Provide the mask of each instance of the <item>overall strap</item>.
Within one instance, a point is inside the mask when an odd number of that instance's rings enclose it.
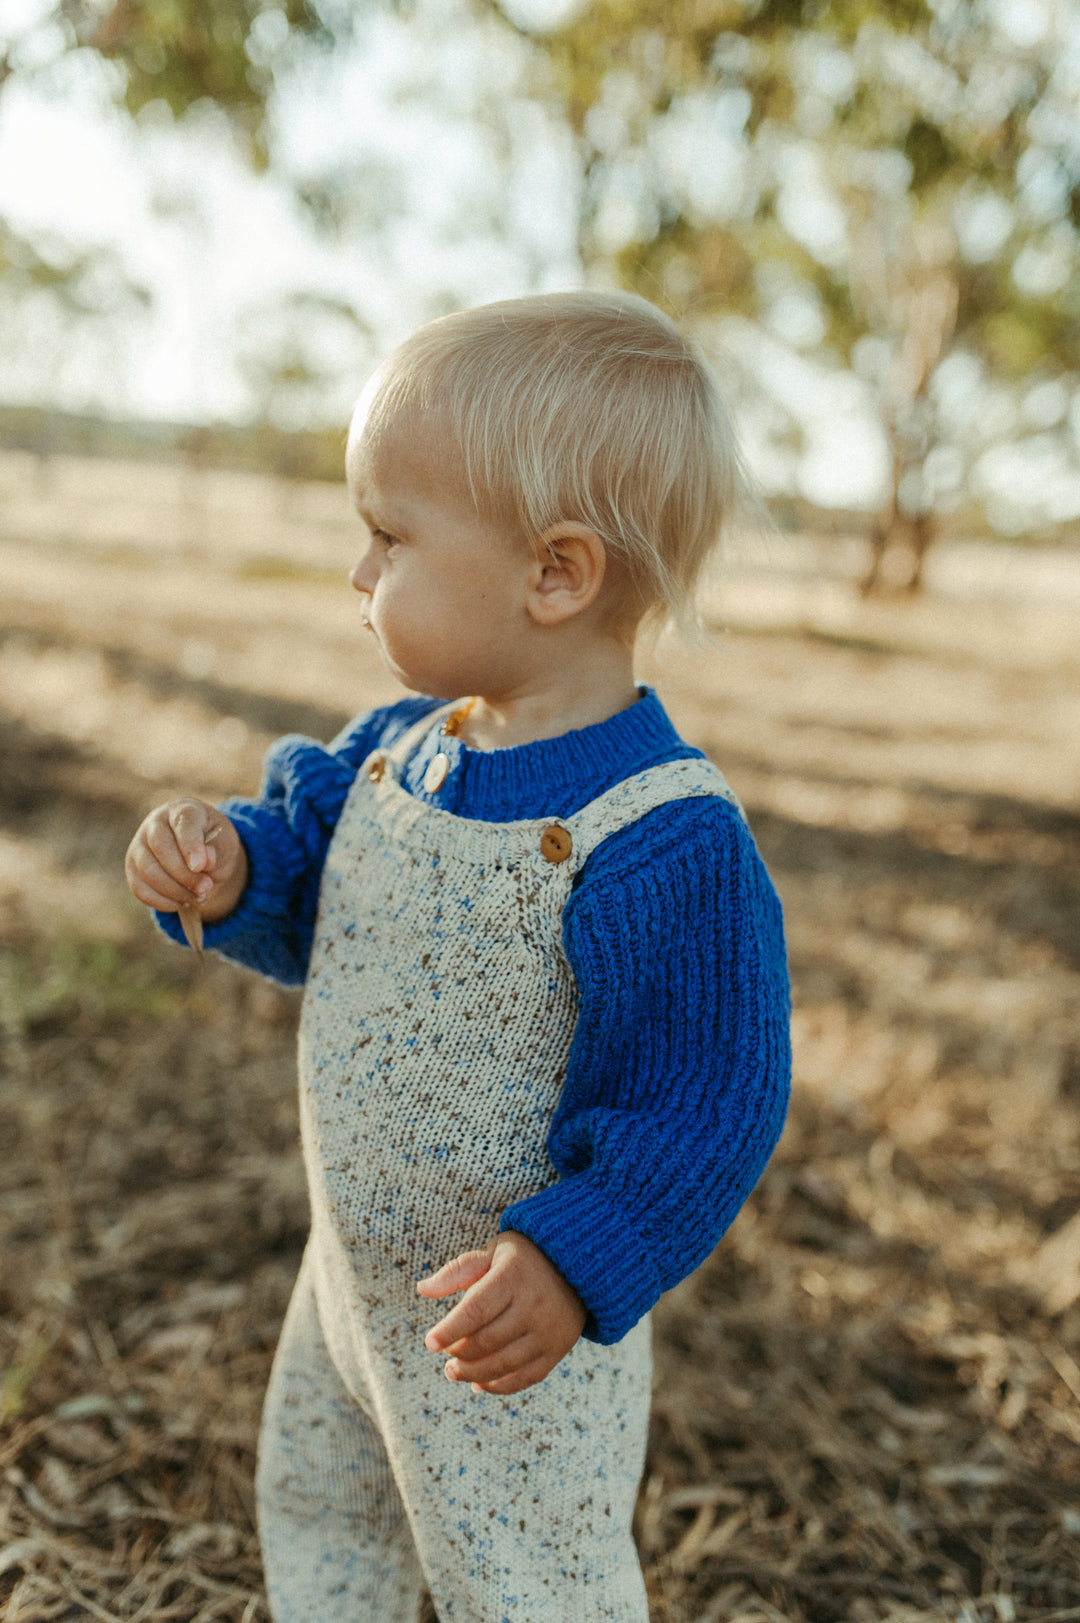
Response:
[[[435,727],[443,722],[453,713],[459,702],[455,701],[434,708],[421,717],[401,735],[389,749],[380,752],[397,767],[403,768],[419,744]]]
[[[730,804],[739,816],[743,816],[741,806],[720,770],[706,759],[692,758],[652,767],[616,785],[571,816],[560,820],[571,833],[573,842],[573,868],[575,873],[604,839],[635,822],[647,813],[672,801],[704,797],[720,798]]]

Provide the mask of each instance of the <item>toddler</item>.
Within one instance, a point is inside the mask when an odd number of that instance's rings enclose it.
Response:
[[[384,661],[415,696],[359,717],[329,746],[289,736],[272,748],[255,801],[172,801],[147,817],[128,851],[129,884],[178,941],[180,906],[198,906],[209,946],[281,982],[305,985],[299,1042],[302,1130],[313,1225],[271,1375],[259,1446],[257,1506],[270,1603],[276,1623],[416,1623],[425,1579],[442,1623],[646,1623],[647,1602],[630,1526],[647,1434],[652,1304],[708,1256],[755,1184],[781,1131],[789,1080],[789,1000],[780,906],[737,803],[720,772],[679,737],[655,692],[633,682],[634,637],[645,616],[690,614],[694,588],[740,480],[731,433],[705,367],[671,322],[641,299],[605,292],[521,298],[446,317],[420,328],[379,370],[355,413],[346,454],[348,483],[369,542],[351,578]]]

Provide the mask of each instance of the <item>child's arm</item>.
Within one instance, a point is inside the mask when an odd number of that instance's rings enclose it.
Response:
[[[194,858],[203,865],[187,872],[168,845],[177,831],[168,829],[169,806],[151,814],[135,838],[141,850],[137,871],[128,873],[144,887],[134,893],[156,909],[159,926],[176,942],[184,943],[177,907],[194,900],[208,927],[204,945],[285,985],[300,985],[305,978],[314,930],[322,871],[332,834],[360,764],[375,747],[386,747],[438,700],[410,698],[359,717],[328,746],[294,734],[278,740],[267,754],[260,791],[253,800],[229,799],[218,810],[192,798],[172,805],[202,808],[203,850],[217,854]],[[235,885],[226,886],[222,858],[234,832],[241,851]],[[172,870],[164,868],[152,845],[163,842]],[[206,842],[205,835],[217,823],[230,830]],[[212,886],[200,894],[199,881],[209,878]],[[147,825],[159,818],[152,835]]]
[[[558,1181],[503,1210],[499,1228],[528,1236],[578,1292],[588,1311],[584,1336],[611,1345],[710,1253],[754,1188],[779,1137],[787,1105],[790,1076],[790,997],[780,904],[745,822],[726,802],[701,799],[664,806],[604,843],[590,859],[563,915],[565,951],[579,992],[579,1010],[564,1087],[546,1144]]]
[[[424,1341],[430,1351],[450,1354],[445,1370],[448,1379],[471,1382],[475,1389],[502,1395],[516,1393],[544,1379],[580,1338],[587,1314],[579,1296],[538,1247],[521,1234],[510,1231],[499,1234],[487,1247],[456,1257],[416,1287],[421,1295],[438,1299],[465,1290],[462,1300],[430,1331]]]
[[[204,921],[213,922],[228,916],[235,908],[247,883],[248,865],[246,853],[232,822],[218,810],[199,799],[179,799],[158,807],[147,816],[131,842],[125,860],[125,872],[133,895],[147,906],[161,912],[174,913],[186,905],[196,904]]]
[[[607,1345],[620,1339],[655,1301],[703,1260],[736,1215],[767,1162],[783,1122],[790,1072],[788,980],[779,902],[744,822],[729,806],[701,800],[658,811],[599,848],[564,913],[564,942],[581,1001],[563,1094],[546,1145],[560,1179],[503,1212],[498,1242],[453,1260],[419,1288],[425,1296],[443,1296],[469,1286],[461,1303],[431,1332],[428,1344],[460,1361],[448,1374],[500,1393],[516,1392],[544,1377],[580,1334]],[[567,1291],[585,1317],[562,1318],[561,1305]]]
[[[707,1257],[755,1185],[780,1134],[790,1079],[790,1000],[781,916],[775,892],[742,818],[727,803],[701,800],[663,807],[597,848],[564,912],[564,945],[579,994],[579,1012],[563,1091],[546,1145],[559,1179],[502,1212],[500,1239],[518,1247],[526,1237],[546,1261],[538,1273],[572,1288],[586,1312],[581,1334],[604,1345],[619,1341],[656,1300]],[[515,1391],[532,1384],[557,1361],[559,1340],[554,1290],[526,1299],[522,1290],[501,1313],[523,1313],[538,1351],[518,1363],[513,1342],[500,1344],[500,1312],[488,1319],[487,1274],[434,1331],[440,1348],[465,1325],[492,1369],[510,1363],[508,1373],[480,1383],[486,1391]],[[456,1258],[434,1280],[450,1289],[466,1283],[473,1258]],[[479,1359],[467,1358],[459,1378],[466,1378]],[[468,1302],[468,1318],[454,1320]]]

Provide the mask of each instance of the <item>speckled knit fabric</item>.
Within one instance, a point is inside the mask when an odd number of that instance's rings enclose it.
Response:
[[[757,1182],[782,1129],[790,1080],[789,991],[780,902],[744,819],[725,797],[710,795],[670,800],[611,833],[577,869],[562,919],[562,944],[577,992],[577,1018],[561,1096],[546,1145],[559,1182],[506,1209],[500,1223],[532,1238],[574,1286],[588,1309],[584,1337],[612,1345],[713,1250]],[[457,737],[439,739],[436,700],[416,696],[359,716],[328,746],[295,735],[282,738],[270,749],[258,798],[223,803],[248,853],[249,881],[235,912],[206,928],[206,946],[287,984],[302,984],[311,965],[320,887],[330,841],[361,766],[426,717],[430,720],[400,779],[414,799],[468,821],[503,824],[556,815],[569,820],[619,785],[661,765],[704,760],[676,731],[654,690],[644,689],[638,701],[600,723],[508,749],[471,750]],[[427,770],[437,749],[451,759],[450,774],[435,792],[424,787]],[[184,940],[176,914],[161,914],[158,922],[175,939]]]
[[[646,1316],[613,1346],[583,1340],[542,1384],[507,1399],[478,1393],[443,1378],[444,1357],[426,1352],[422,1337],[447,1309],[416,1296],[415,1280],[491,1237],[504,1211],[558,1182],[546,1148],[574,1033],[578,996],[563,944],[562,916],[576,876],[599,842],[673,798],[732,796],[718,770],[700,759],[668,763],[637,774],[562,821],[573,847],[565,861],[547,861],[540,842],[552,819],[491,823],[454,816],[411,795],[398,780],[416,740],[411,731],[390,751],[371,755],[354,781],[327,855],[301,1025],[300,1054],[303,1139],[313,1212],[311,1239],[275,1363],[260,1442],[259,1515],[270,1597],[276,1623],[415,1623],[422,1571],[445,1623],[644,1623],[648,1612],[629,1525],[644,1453],[650,1386],[649,1320]]]

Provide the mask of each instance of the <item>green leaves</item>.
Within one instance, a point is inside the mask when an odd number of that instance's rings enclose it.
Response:
[[[297,38],[328,41],[329,36],[316,8],[305,0],[151,0],[113,0],[103,6],[88,0],[64,0],[63,9],[79,43],[122,65],[126,74],[125,105],[133,113],[158,100],[179,117],[200,101],[209,100],[227,112],[248,143],[255,163],[266,163],[265,113],[276,67],[286,59]]]
[[[916,194],[921,194],[936,184],[956,168],[961,157],[936,123],[922,116],[917,116],[911,122],[901,148],[912,167],[912,187]]]
[[[1080,153],[1075,144],[1075,87],[1062,69],[1064,44],[1053,7],[1017,36],[1008,9],[985,0],[590,0],[554,30],[509,21],[497,0],[470,0],[474,14],[529,39],[533,53],[532,95],[558,112],[575,137],[583,177],[577,239],[584,261],[693,322],[712,325],[730,313],[758,321],[808,354],[821,331],[818,360],[849,365],[861,354],[864,386],[875,389],[882,430],[891,439],[897,487],[943,435],[960,433],[936,414],[933,376],[953,348],[977,356],[990,378],[1012,388],[1029,375],[1065,378],[1080,365]],[[266,110],[275,85],[308,46],[344,37],[363,11],[344,0],[55,0],[51,21],[119,67],[118,92],[133,113],[162,102],[178,117],[208,101],[228,115],[257,166],[270,162]],[[271,316],[253,326],[246,361],[279,416],[301,416],[320,383],[311,333],[341,330],[346,361],[366,340],[329,310],[282,314],[277,348]],[[390,178],[379,169],[358,181],[359,156],[336,175],[307,176],[302,198],[330,239],[376,199],[376,226],[396,207]],[[77,300],[95,279],[15,248],[7,254],[12,282],[54,278],[61,297]],[[0,85],[34,56],[10,41],[0,46]],[[962,432],[968,471],[978,462],[980,424],[976,410]],[[368,0],[406,15],[410,0]],[[923,427],[906,441],[899,425],[917,420]],[[791,321],[799,302],[809,321]]]
[[[826,328],[819,352],[852,363],[865,339],[875,359],[863,379],[876,392],[882,430],[891,443],[894,486],[886,511],[929,530],[935,485],[921,470],[937,446],[951,443],[969,476],[985,446],[976,401],[963,425],[938,413],[935,372],[956,347],[978,357],[990,378],[1012,387],[1028,377],[1065,376],[1080,360],[1080,155],[1074,141],[1076,116],[1052,27],[1019,50],[999,13],[985,0],[952,6],[913,0],[677,0],[658,13],[656,0],[600,0],[536,46],[551,72],[545,83],[580,136],[589,184],[580,233],[587,257],[604,257],[590,223],[605,207],[605,184],[619,182],[613,154],[593,147],[590,111],[602,102],[614,66],[637,85],[637,114],[627,130],[640,174],[649,176],[656,230],[608,254],[620,281],[693,321],[739,313],[769,324],[786,299],[815,299]],[[664,158],[671,145],[664,137],[684,98],[729,95],[735,86],[750,96],[750,112],[737,136],[742,179],[714,220],[697,200],[708,192],[684,183]],[[687,165],[732,164],[729,132],[681,148]]]

